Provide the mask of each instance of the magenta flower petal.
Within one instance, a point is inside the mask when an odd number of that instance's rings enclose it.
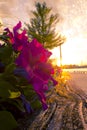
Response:
[[[44,110],[45,109],[47,108],[46,102],[46,98],[44,94],[44,92],[48,90],[48,86],[47,85],[50,79],[51,80],[53,81],[53,85],[55,85],[58,83],[52,78],[51,74],[55,73],[54,72],[54,70],[51,65],[47,63],[47,61],[49,57],[51,54],[48,50],[44,49],[42,45],[35,39],[30,43],[25,44],[25,46],[24,46],[15,62],[16,62],[17,66],[22,67],[23,67],[29,75],[31,72],[31,82],[33,86],[35,91],[38,95],[39,98],[42,104]]]
[[[27,44],[28,40],[28,39],[27,35],[26,30],[24,30],[20,33],[18,32],[22,25],[22,24],[20,21],[13,29],[13,34],[7,27],[5,30],[8,34],[6,35],[8,35],[10,39],[10,43],[13,45],[13,49],[16,51],[21,51],[24,45]]]
[[[26,34],[27,36],[26,31],[27,30],[23,30],[22,33],[18,33],[19,28],[20,30],[21,25],[20,21],[17,25],[18,26],[15,26],[13,30],[14,30],[14,43],[13,48],[16,50],[21,51],[24,45],[27,44],[28,40],[28,36],[27,38]]]
[[[32,67],[33,67],[33,62],[36,62],[32,60],[34,59],[33,58],[31,54],[30,49],[28,45],[25,45],[17,58],[15,62],[18,66],[23,67],[26,69]],[[35,65],[35,64],[34,63],[34,65]]]
[[[29,46],[31,50],[32,56],[38,59],[40,63],[41,62],[47,62],[48,58],[50,57],[52,53],[44,48],[42,44],[40,43],[35,39],[33,39],[31,43],[30,42]]]
[[[22,50],[24,45],[28,43],[27,42],[28,39],[26,35],[26,31],[25,30],[20,34],[16,34],[16,36],[14,32],[14,42],[13,46],[14,50],[21,51]]]
[[[57,82],[53,77],[50,77],[50,79],[53,83],[53,86],[56,86],[58,84],[58,80]]]
[[[33,74],[35,74],[39,77],[43,79],[44,81],[48,81],[50,79],[51,75],[52,74],[54,70],[50,64],[45,63],[41,62],[43,63],[39,63],[37,67],[35,68],[33,72],[35,73]]]
[[[21,21],[19,21],[19,22],[15,27],[14,25],[13,32],[16,34],[19,29],[20,29],[22,25]]]
[[[32,83],[35,91],[36,92],[38,96],[40,101],[41,101],[43,109],[46,110],[48,107],[46,103],[46,98],[44,94],[43,88],[43,84],[40,82],[36,82],[38,81]],[[42,87],[41,88],[41,86],[42,86]]]
[[[42,62],[46,62],[51,54],[48,50],[44,49],[42,45],[38,42],[37,41],[35,38],[31,43],[24,44],[26,45],[24,46],[23,47],[23,48],[19,56],[16,61],[16,63],[20,66],[26,66],[24,65],[25,63],[27,67],[28,66],[34,67],[35,65],[35,68],[37,63],[37,65]]]
[[[44,92],[48,90],[48,84],[49,80],[51,80],[53,81],[53,85],[55,85],[58,83],[53,79],[52,75],[54,72],[54,70],[51,65],[47,63],[48,59],[51,55],[52,53],[43,47],[44,46],[35,39],[33,39],[29,44],[28,39],[28,37],[25,30],[21,31],[21,33],[19,33],[19,31],[22,25],[22,24],[19,20],[19,22],[13,29],[13,34],[8,28],[4,30],[7,31],[7,35],[9,36],[11,44],[12,44],[14,50],[16,51],[20,51],[19,55],[18,56],[15,61],[15,65],[16,64],[18,68],[13,72],[16,74],[21,75],[27,79],[28,81],[32,83],[33,87],[39,98],[42,104],[44,110],[47,109],[46,98]],[[29,108],[29,104],[28,106],[26,102],[25,105],[27,110]]]
[[[36,92],[42,104],[43,110],[45,110],[49,107],[48,106],[46,102],[46,97],[44,97],[44,93],[42,92],[36,91],[38,92]]]
[[[9,37],[9,42],[12,44],[14,44],[14,40],[13,33],[7,28],[3,29],[7,32],[7,36]]]

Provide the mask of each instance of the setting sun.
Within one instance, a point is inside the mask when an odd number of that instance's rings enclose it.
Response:
[[[61,46],[62,50],[62,65],[69,64],[79,64],[77,65],[87,64],[86,58],[87,60],[87,56],[86,53],[87,55],[86,47],[87,49],[87,45],[86,42],[87,44],[87,39],[79,36],[80,37],[76,37],[72,39],[70,39],[68,38],[66,42]],[[52,51],[53,54],[51,58],[57,59],[56,60],[55,64],[60,65],[60,50],[58,46],[56,49],[55,47]]]

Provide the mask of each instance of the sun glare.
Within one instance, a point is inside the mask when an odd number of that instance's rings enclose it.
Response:
[[[86,52],[87,39],[84,38],[80,36],[78,37],[74,37],[73,39],[69,39],[66,41],[67,42],[63,44],[61,48],[62,48],[62,65],[69,64],[67,65],[71,64],[75,64],[80,65],[83,61],[83,64],[86,64],[87,62],[86,61],[87,57],[83,56],[86,55],[87,50]],[[56,49],[55,47],[52,51],[53,54],[51,58],[54,58],[55,60],[54,64],[60,65],[60,50],[58,46]],[[81,51],[84,50],[83,52]],[[79,49],[79,53],[78,51]]]

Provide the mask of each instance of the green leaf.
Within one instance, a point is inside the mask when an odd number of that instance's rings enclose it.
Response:
[[[13,73],[14,68],[16,67],[14,63],[10,63],[12,64],[7,65],[5,69],[5,73],[9,74],[7,73]]]
[[[7,64],[8,60],[9,62],[11,57],[12,51],[13,51],[11,46],[5,46],[1,48],[0,49],[0,60],[4,62],[3,63]]]
[[[16,76],[15,76],[12,74],[7,73],[9,74],[5,73],[3,73],[3,74],[1,78],[8,82],[13,86],[16,87],[18,81],[17,80]]]
[[[12,90],[8,90],[10,94],[9,98],[16,98],[20,96],[21,94],[19,91],[15,92],[10,91]]]
[[[7,111],[0,111],[0,130],[12,130],[18,126],[17,122],[16,121],[11,113]]]
[[[30,84],[25,87],[27,88],[23,88],[23,90],[24,94],[29,101],[35,99],[33,98],[37,97],[37,95],[33,88],[34,87]]]
[[[40,109],[42,107],[40,101],[39,100],[35,100],[35,101],[31,103],[32,108],[35,109]]]
[[[2,80],[4,81],[0,81],[0,97],[5,98],[16,98],[20,96],[21,95],[20,91],[16,90],[9,82]]]
[[[21,100],[17,99],[13,101],[13,99],[11,103],[10,101],[11,104],[17,107],[20,111],[25,112],[25,109]]]

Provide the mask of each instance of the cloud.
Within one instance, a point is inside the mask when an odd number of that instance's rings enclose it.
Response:
[[[5,3],[7,2],[0,2],[0,16],[3,17],[4,17],[11,14],[10,9],[8,4]]]
[[[51,1],[53,0],[44,0],[46,2],[47,6],[52,7],[52,11],[55,13],[58,13],[60,17],[60,22],[58,24],[57,28],[59,31],[63,31],[64,33],[67,30],[72,30],[73,33],[71,35],[72,37],[78,33],[81,32],[79,33],[86,31],[87,17],[87,8],[86,10],[87,4],[87,0],[57,0]],[[34,10],[35,8],[35,2],[43,2],[43,0],[4,0],[0,0],[0,18],[2,18],[2,21],[3,19],[5,24],[9,22],[7,22],[8,20],[11,24],[11,22],[13,23],[19,21],[20,19],[23,23],[26,22],[28,23],[30,19],[32,16],[31,10]],[[84,20],[84,25],[83,23]],[[68,32],[70,31],[67,31],[67,33]]]

